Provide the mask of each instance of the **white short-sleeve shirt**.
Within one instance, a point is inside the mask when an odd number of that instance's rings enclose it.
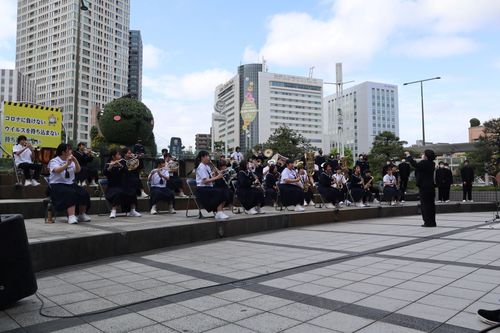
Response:
[[[166,180],[160,177],[157,171],[156,170],[152,170],[152,175],[150,179],[150,183],[152,187],[159,187],[163,188],[166,187]],[[168,170],[164,168],[165,169],[161,169],[160,172],[163,176],[168,177],[169,177],[169,173]],[[163,180],[162,182],[160,181]]]
[[[32,151],[28,148],[24,150],[21,154],[17,155],[16,153],[24,149],[25,147],[20,144],[17,144],[13,146],[13,150],[15,161],[16,166],[17,166],[22,163],[33,163],[32,158]]]
[[[280,184],[286,184],[285,180],[288,179],[295,179],[297,178],[297,174],[295,170],[291,170],[287,168],[285,168],[281,173]],[[289,183],[293,185],[299,186],[299,184],[297,183]]]
[[[393,184],[395,184],[395,181],[396,179],[394,175],[390,175],[386,174],[383,178],[383,180],[384,184],[388,183]]]
[[[209,187],[213,187],[213,184],[207,184],[203,183],[203,179],[206,179],[211,178],[211,168],[207,165],[203,163],[200,163],[196,170],[196,182],[198,187],[205,187],[203,186]]]
[[[51,159],[48,166],[50,171],[49,183],[52,184],[62,183],[63,184],[72,184],[74,180],[75,176],[75,163],[71,162],[67,169],[62,171],[63,172],[58,173],[54,171],[55,168],[62,166],[67,163],[58,156],[52,159]],[[66,178],[66,170],[67,170],[70,178]]]

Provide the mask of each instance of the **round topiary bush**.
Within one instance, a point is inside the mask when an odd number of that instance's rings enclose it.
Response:
[[[480,120],[476,118],[471,118],[469,122],[470,122],[470,127],[475,127],[480,126]]]
[[[152,134],[154,125],[153,115],[146,105],[135,99],[127,97],[123,97],[114,100],[104,106],[104,110],[99,119],[99,126],[101,131],[107,142],[127,145],[131,145],[136,143],[138,139],[142,139],[143,142],[148,141]]]

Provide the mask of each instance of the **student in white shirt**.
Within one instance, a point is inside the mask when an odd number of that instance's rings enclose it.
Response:
[[[223,211],[225,204],[226,196],[223,189],[214,187],[213,184],[216,180],[223,178],[223,174],[220,174],[213,176],[209,165],[210,161],[210,157],[208,151],[199,151],[197,158],[200,162],[196,169],[196,181],[197,185],[196,192],[196,197],[205,209],[209,212],[215,212],[215,220],[225,220],[229,218]]]
[[[384,197],[386,201],[390,202],[391,205],[395,205],[399,200],[399,191],[397,187],[396,178],[393,174],[393,169],[391,168],[387,168],[387,173],[383,178],[383,182],[384,186],[383,191]]]
[[[91,219],[86,213],[90,205],[90,196],[84,189],[75,183],[75,173],[79,173],[81,168],[77,160],[72,154],[72,149],[69,144],[63,143],[56,148],[56,156],[50,160],[49,165],[50,175],[49,179],[51,200],[56,210],[66,210],[68,215],[68,223],[73,224],[80,222],[89,222]],[[78,217],[74,214],[77,212],[79,213]]]
[[[243,159],[243,155],[240,151],[240,147],[236,147],[234,152],[232,154],[231,152],[230,158],[237,162],[238,166]]]
[[[280,183],[279,185],[280,195],[282,199],[283,205],[289,209],[291,209],[295,206],[294,210],[300,212],[304,211],[303,205],[304,201],[304,192],[301,186],[301,180],[296,170],[293,169],[294,161],[292,160],[286,160],[286,167],[281,173]]]
[[[164,159],[157,159],[156,162],[156,168],[152,170],[148,177],[148,180],[150,184],[150,196],[151,214],[158,214],[157,207],[158,202],[162,201],[166,201],[170,203],[169,208],[169,213],[175,213],[174,207],[174,203],[175,197],[174,193],[171,189],[167,187],[167,183],[170,177],[169,172],[166,167],[166,163]]]
[[[16,167],[22,169],[24,173],[25,181],[24,186],[28,186],[30,185],[37,186],[41,184],[37,181],[40,175],[42,165],[33,163],[33,156],[32,145],[27,140],[26,136],[20,135],[17,139],[17,144],[13,146],[13,150]],[[35,171],[34,172],[33,176],[31,176],[31,170]]]

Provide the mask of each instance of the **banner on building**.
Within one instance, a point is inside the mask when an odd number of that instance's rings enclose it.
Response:
[[[34,104],[10,102],[5,101],[3,111],[2,140],[3,147],[11,154],[12,148],[17,142],[17,137],[21,135],[26,136],[28,140],[33,146],[37,146],[41,148],[55,148],[61,143],[62,129],[62,114],[61,109],[57,108],[47,107]]]
[[[251,123],[256,117],[258,110],[255,102],[254,91],[254,82],[250,81],[248,77],[246,77],[244,83],[244,96],[242,105],[240,113],[243,120],[243,124],[242,129],[246,131]]]

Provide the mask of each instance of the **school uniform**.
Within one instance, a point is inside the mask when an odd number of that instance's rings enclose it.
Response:
[[[255,180],[254,176],[248,171],[242,170],[238,172],[237,179],[237,195],[239,200],[241,204],[245,210],[249,210],[255,207],[260,207],[264,205],[264,194],[261,188],[259,188],[252,186]]]
[[[226,198],[223,189],[215,188],[212,183],[206,184],[203,181],[203,179],[211,178],[211,170],[209,166],[201,162],[196,169],[196,182],[197,184],[196,193],[195,193],[198,200],[205,209],[209,212],[216,212],[218,207],[221,203],[225,202]]]
[[[49,181],[50,188],[49,188],[51,200],[54,207],[57,211],[63,211],[72,206],[76,206],[77,213],[82,214],[87,213],[79,211],[79,205],[85,205],[87,210],[90,208],[90,195],[81,187],[74,182],[75,178],[75,170],[76,166],[74,162],[70,163],[67,169],[59,173],[55,172],[55,168],[65,165],[66,161],[61,159],[58,155],[49,161],[48,167],[50,172]]]
[[[303,205],[304,201],[304,192],[302,188],[296,183],[288,183],[290,184],[285,183],[285,179],[296,179],[297,175],[296,171],[292,169],[285,168],[281,173],[281,175],[279,187],[283,205],[286,206],[290,206]]]
[[[149,179],[150,185],[150,205],[151,207],[161,201],[171,202],[173,206],[175,201],[175,196],[173,191],[167,187],[167,181],[158,174],[159,173],[165,177],[169,177],[169,171],[165,169],[159,170],[155,169],[151,171],[151,175]]]

